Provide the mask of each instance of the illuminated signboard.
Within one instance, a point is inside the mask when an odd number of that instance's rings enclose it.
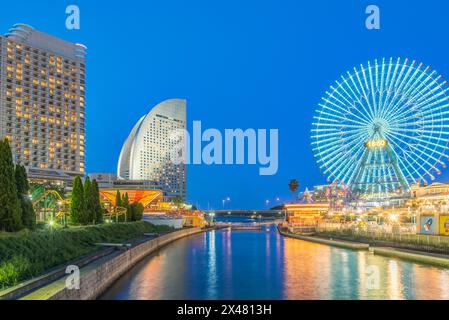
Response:
[[[441,215],[440,218],[440,235],[442,235],[449,236],[449,216],[445,215]]]
[[[366,141],[365,146],[370,149],[378,148],[382,148],[386,147],[387,143],[388,143],[387,140],[371,140],[367,142]]]
[[[434,217],[432,216],[422,216],[420,220],[420,226],[421,224],[420,233],[422,234],[431,235],[435,233],[434,231],[435,226]]]

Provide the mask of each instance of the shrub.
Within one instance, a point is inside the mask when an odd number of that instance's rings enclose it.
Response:
[[[0,288],[12,286],[23,280],[40,274],[52,268],[98,250],[100,248],[94,243],[105,242],[116,242],[131,241],[136,239],[142,237],[143,233],[160,232],[164,232],[171,229],[167,226],[156,226],[147,222],[133,222],[131,223],[107,224],[91,226],[75,227],[67,229],[57,229],[31,232],[27,231],[9,234],[4,233],[0,234]]]

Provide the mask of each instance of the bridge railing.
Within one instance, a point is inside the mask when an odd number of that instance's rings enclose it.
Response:
[[[214,226],[220,227],[220,226],[224,227],[228,226],[237,227],[258,226],[271,225],[275,224],[276,225],[283,222],[283,220],[273,220],[271,221],[266,221],[258,222],[260,221],[250,222],[212,222],[211,225]]]

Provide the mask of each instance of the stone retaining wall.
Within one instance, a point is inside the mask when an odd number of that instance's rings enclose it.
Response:
[[[192,228],[173,232],[145,242],[125,251],[119,252],[114,255],[102,258],[81,269],[80,274],[80,289],[67,289],[65,284],[67,277],[64,277],[50,284],[31,293],[23,298],[25,300],[90,300],[95,299],[100,295],[120,277],[138,262],[156,250],[169,243],[183,237],[202,232],[203,230],[199,228]]]

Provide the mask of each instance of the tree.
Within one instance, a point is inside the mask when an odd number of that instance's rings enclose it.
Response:
[[[17,190],[15,178],[15,171],[13,162],[11,149],[8,140],[0,141],[0,229],[7,231],[17,231],[22,228],[21,209],[20,203],[17,194]]]
[[[71,205],[70,210],[70,220],[72,224],[83,224],[86,216],[86,210],[84,198],[84,191],[82,182],[80,177],[76,177],[74,181],[72,193]]]
[[[130,216],[131,217],[130,221],[138,221],[142,220],[144,209],[143,205],[142,204],[138,202],[134,202],[129,206]]]
[[[289,188],[293,195],[293,202],[295,202],[295,194],[299,187],[299,184],[297,180],[296,179],[292,179],[289,183]]]
[[[33,206],[29,197],[29,192],[30,188],[29,184],[26,170],[24,166],[18,164],[15,168],[15,181],[17,189],[17,195],[21,207],[22,219],[23,226],[30,229],[34,229],[36,224],[36,217]]]
[[[84,194],[86,194],[87,191],[90,187],[90,178],[88,177],[86,177],[83,185]]]
[[[135,206],[134,211],[134,221],[138,221],[142,220],[143,217],[144,207],[141,203],[134,203]]]
[[[133,221],[134,212],[132,211],[134,208],[131,203],[129,204],[128,204],[127,208],[126,221],[130,222]]]
[[[119,212],[118,208],[122,206],[122,200],[121,195],[119,190],[117,190],[115,203],[115,207],[114,209],[116,216],[116,222],[118,222],[118,212]]]
[[[100,197],[99,189],[97,181],[94,179],[92,182],[92,186],[95,203],[95,223],[97,223],[98,224],[103,222],[103,218],[104,212],[103,208],[101,204]]]
[[[86,218],[84,222],[85,224],[95,223],[96,217],[96,208],[97,210],[95,192],[93,188],[93,186],[89,178],[90,177],[86,177],[84,185],[84,197],[86,209]]]
[[[117,190],[116,196],[115,207],[121,207],[122,203],[122,200],[121,195],[119,190]]]
[[[129,202],[129,198],[128,193],[125,193],[125,194],[122,199],[122,208],[123,206],[126,210],[126,213],[122,218],[121,220],[124,221],[129,221],[130,219],[130,215],[129,213],[130,209]]]
[[[122,199],[122,206],[126,208],[129,204],[129,198],[128,193],[125,193]]]

